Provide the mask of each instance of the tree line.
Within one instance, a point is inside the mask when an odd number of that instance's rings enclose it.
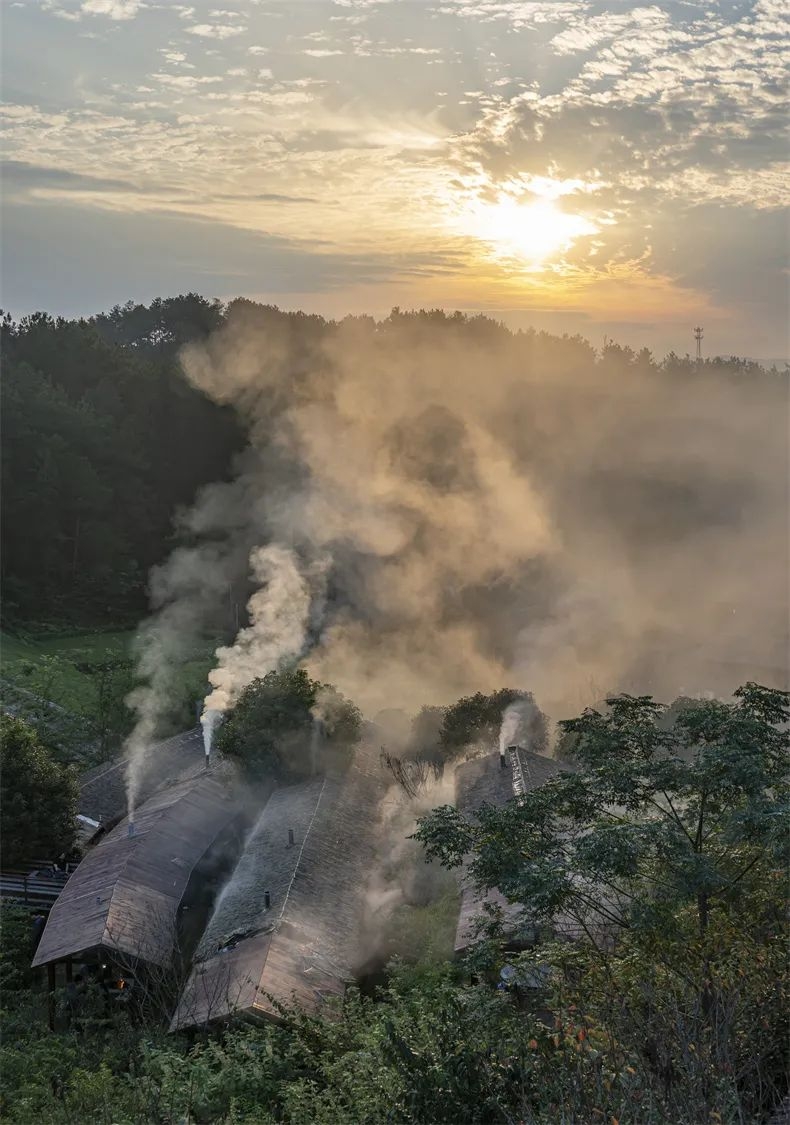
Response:
[[[240,299],[225,305],[191,293],[141,304],[130,302],[89,318],[70,320],[40,312],[16,321],[7,314],[0,324],[5,373],[2,390],[3,444],[2,568],[3,618],[6,626],[52,623],[91,627],[136,620],[145,610],[147,573],[173,549],[173,516],[207,482],[227,478],[246,437],[235,413],[207,399],[184,379],[178,357],[180,347],[214,332],[237,305],[253,305],[259,319],[286,324],[292,336],[311,345],[336,331],[338,324],[313,315],[286,312]],[[692,377],[698,366],[692,359],[671,354],[659,364],[645,348],[638,352],[608,341],[599,355],[581,336],[556,336],[532,330],[514,333],[490,318],[431,310],[406,313],[397,308],[381,323],[364,316],[355,318],[361,331],[397,335],[407,328],[457,335],[479,342],[510,339],[517,362],[528,369],[541,367],[583,373],[601,365],[616,378],[629,378],[659,368],[670,377]],[[727,378],[777,378],[752,362],[733,358],[707,361],[704,366]]]

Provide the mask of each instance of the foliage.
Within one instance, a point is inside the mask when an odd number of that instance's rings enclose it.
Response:
[[[32,979],[30,964],[34,952],[32,920],[31,914],[26,908],[7,902],[0,902],[0,997],[6,994],[19,991],[30,986]]]
[[[731,1122],[760,1119],[761,1108],[744,1106],[738,1091],[738,1074],[725,1066],[754,1066],[771,1034],[782,1031],[774,1018],[781,996],[768,1014],[764,1005],[769,974],[780,966],[775,951],[752,969],[743,955],[754,950],[734,949],[732,980],[738,982],[740,1012],[749,1016],[751,1000],[768,1025],[749,1055],[749,1038],[759,1018],[732,1025],[733,1043],[723,1059],[711,1054],[712,1043],[692,1036],[680,1044],[668,1020],[687,1016],[686,997],[644,953],[629,950],[614,981],[582,951],[566,946],[548,951],[556,968],[542,998],[522,983],[509,992],[460,982],[451,967],[394,968],[387,986],[373,999],[351,991],[334,1017],[318,1018],[283,1010],[281,1026],[230,1025],[192,1043],[176,1036],[165,1039],[152,1028],[131,1028],[117,1015],[48,1036],[39,1022],[19,1028],[20,1040],[7,1037],[2,1052],[5,1093],[3,1120],[22,1125],[44,1120],[55,1125],[76,1122],[137,1125],[184,1121],[236,1125],[381,1125],[472,1125],[524,1120],[539,1125],[619,1121],[620,1125],[694,1125],[700,1121]],[[667,1050],[666,1033],[672,1034],[671,1076],[656,1073],[650,1052]],[[527,966],[517,964],[518,980],[525,981]],[[784,1040],[774,1040],[775,1055]]]
[[[71,770],[56,763],[40,742],[35,732],[21,720],[2,714],[0,718],[0,804],[2,808],[0,823],[0,842],[4,864],[13,865],[30,858],[57,857],[73,848],[75,836],[75,818],[77,810],[77,789],[76,780]]]
[[[445,806],[421,821],[417,833],[430,855],[453,867],[469,856],[469,870],[481,888],[498,887],[510,902],[529,904],[524,915],[575,939],[571,947],[538,950],[538,963],[566,967],[574,1004],[600,1025],[634,1072],[642,1071],[655,1099],[672,1120],[709,1120],[709,1113],[732,1113],[732,1120],[750,1119],[777,1100],[788,1083],[782,1044],[786,1041],[786,971],[782,933],[788,837],[787,800],[788,694],[751,683],[737,690],[735,703],[682,701],[669,724],[650,697],[610,697],[606,714],[591,709],[562,725],[576,740],[574,754],[578,767],[500,809],[484,807],[470,820]]]
[[[362,717],[358,709],[331,686],[311,680],[304,669],[294,668],[270,672],[254,681],[245,688],[230,716],[220,729],[216,743],[223,753],[240,761],[247,772],[254,776],[273,775],[279,777],[307,776],[318,768],[342,767],[347,760],[349,751],[360,739]]]
[[[587,709],[581,718],[561,724],[579,739],[574,753],[581,769],[563,775],[501,809],[483,808],[473,823],[448,806],[423,820],[416,836],[445,863],[457,864],[471,852],[473,872],[482,886],[498,886],[512,902],[529,902],[532,913],[548,921],[566,911],[579,922],[621,927],[665,925],[672,912],[693,902],[701,933],[707,928],[711,909],[727,910],[763,873],[782,866],[787,853],[787,730],[781,728],[788,716],[787,693],[749,684],[738,690],[736,704],[707,701],[687,705],[667,730],[658,723],[662,708],[648,697],[619,696],[608,699],[609,714]]]
[[[671,355],[660,365],[644,350],[638,353],[608,342],[599,356],[582,337],[557,337],[531,330],[514,333],[490,318],[431,310],[407,312],[396,309],[378,324],[369,317],[349,317],[341,326],[317,316],[284,311],[240,298],[224,306],[193,292],[140,304],[131,301],[86,320],[69,320],[39,312],[15,322],[8,314],[0,320],[0,333],[5,367],[2,391],[4,500],[2,515],[4,614],[5,623],[56,621],[81,627],[135,620],[145,608],[147,572],[171,551],[173,516],[207,482],[226,479],[245,437],[234,413],[208,399],[185,380],[177,357],[182,346],[218,330],[234,310],[243,309],[252,323],[287,334],[294,347],[297,368],[305,367],[323,344],[347,328],[387,343],[441,339],[481,348],[492,342],[507,349],[514,365],[526,375],[545,370],[584,377],[599,368],[624,384],[659,372],[668,380],[684,381],[701,371],[692,359]],[[777,409],[783,409],[787,375],[765,371],[754,362],[729,358],[703,361],[702,371],[720,379],[755,384],[777,395]],[[412,467],[422,477],[436,470],[418,458]],[[406,449],[413,438],[420,449],[419,433],[405,433]],[[514,410],[512,424],[523,429],[524,419]],[[689,495],[683,494],[682,512],[689,513]]]
[[[532,700],[529,693],[508,688],[499,690],[488,695],[480,693],[460,699],[445,710],[439,736],[440,745],[445,757],[452,758],[473,743],[486,744],[492,748],[496,744],[505,710],[512,704],[522,700]]]
[[[231,414],[196,391],[184,380],[175,353],[179,344],[217,323],[216,310],[205,312],[201,298],[191,295],[154,303],[142,318],[141,306],[118,310],[93,322],[53,319],[42,312],[15,322],[6,316],[1,325],[5,370],[2,390],[4,501],[2,513],[4,620],[86,622],[129,620],[145,607],[145,573],[169,551],[171,522],[177,505],[191,501],[198,486],[225,476],[242,436]],[[150,345],[140,346],[140,336],[147,336]]]

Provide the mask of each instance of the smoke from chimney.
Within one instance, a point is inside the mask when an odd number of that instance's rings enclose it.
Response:
[[[776,620],[787,621],[787,446],[783,390],[768,379],[736,381],[707,368],[690,382],[649,366],[627,377],[608,368],[583,341],[509,333],[486,322],[454,323],[437,315],[395,316],[380,325],[351,319],[321,331],[301,318],[243,303],[230,307],[224,328],[183,350],[187,378],[217,402],[233,405],[249,426],[250,442],[233,481],[207,487],[181,522],[194,546],[179,549],[152,579],[155,615],[141,632],[142,688],[131,699],[140,719],[130,742],[134,757],[153,732],[172,685],[172,670],[227,593],[247,572],[255,585],[245,624],[233,644],[218,650],[204,713],[231,708],[248,682],[285,662],[301,660],[317,679],[331,682],[369,713],[399,706],[408,711],[509,684],[529,684],[552,716],[568,715],[612,690],[647,690],[663,698],[709,689],[725,694],[751,675],[766,681],[786,664],[787,636]],[[759,545],[760,581],[754,581],[754,550]],[[502,745],[529,740],[503,733]]]

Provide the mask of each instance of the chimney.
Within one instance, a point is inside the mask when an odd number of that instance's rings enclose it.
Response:
[[[500,751],[500,767],[505,769],[506,765],[506,757],[504,751]]]
[[[271,897],[269,891],[264,891],[264,905],[265,909],[269,909],[271,905]]]
[[[135,835],[135,831],[134,822],[130,820],[128,826],[127,832],[127,836],[131,838]]]
[[[288,842],[289,846],[293,846],[295,841],[294,840],[294,833],[293,829],[288,829]]]

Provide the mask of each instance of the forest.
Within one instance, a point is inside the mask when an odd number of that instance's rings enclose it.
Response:
[[[532,683],[490,683],[376,712],[331,667],[305,670],[290,656],[274,671],[250,677],[233,697],[218,745],[251,776],[301,777],[311,763],[283,748],[305,747],[318,699],[331,714],[326,743],[336,769],[370,722],[389,744],[393,781],[411,796],[420,791],[408,853],[430,863],[440,889],[395,917],[377,978],[352,989],[326,1018],[283,1010],[279,1024],[229,1023],[209,1031],[172,1034],[150,1008],[110,1005],[98,987],[58,992],[55,1031],[49,1029],[45,984],[30,967],[34,943],[26,910],[3,903],[0,964],[2,1119],[14,1123],[334,1125],[501,1123],[636,1125],[768,1122],[787,1094],[787,921],[789,694],[748,677],[731,682],[731,698],[647,691],[636,657],[629,668],[641,688],[595,683],[593,705],[566,703],[552,741],[539,731],[534,749],[558,757],[568,770],[519,801],[466,818],[434,784],[460,760],[495,748],[508,706],[529,697]],[[364,357],[422,348],[495,355],[515,387],[551,377],[560,389],[536,408],[513,397],[512,428],[501,436],[521,467],[545,455],[547,477],[581,457],[567,492],[599,514],[637,575],[648,573],[641,560],[692,542],[700,525],[710,537],[763,515],[757,487],[739,477],[703,427],[694,458],[700,485],[658,463],[634,481],[587,453],[583,421],[563,411],[562,387],[605,388],[613,402],[634,403],[647,385],[675,404],[695,386],[760,400],[779,419],[787,403],[788,373],[733,357],[699,361],[532,331],[514,332],[490,318],[431,310],[332,321],[240,300],[224,305],[191,293],[70,321],[45,314],[3,319],[2,454],[2,847],[6,865],[73,850],[77,772],[117,756],[136,719],[129,695],[139,679],[140,644],[133,639],[174,559],[203,559],[223,545],[218,531],[195,517],[241,482],[259,454],[273,490],[313,476],[314,462],[285,462],[278,428],[287,396],[322,398],[305,373],[352,341]],[[536,555],[487,583],[473,582],[441,554],[459,589],[444,589],[435,622],[474,622],[479,652],[495,653],[515,598],[548,629],[569,598],[543,558]],[[170,673],[168,702],[157,716],[159,736],[194,726],[216,649],[245,628],[254,581],[229,567],[199,628],[188,630]],[[184,376],[184,346],[207,349],[241,322],[286,343],[287,373],[267,388],[266,413],[219,390]],[[460,453],[473,430],[418,404],[414,422],[398,420],[387,433],[393,463],[421,497],[474,494]],[[411,619],[396,577],[381,600],[363,600],[376,585],[375,547],[346,536],[325,592],[327,623],[364,622],[363,645],[378,631],[396,647]],[[488,910],[471,953],[455,961],[446,938],[457,908],[454,878],[462,866],[482,892],[497,888],[511,906],[529,905],[537,939],[529,949],[509,953],[502,913]],[[574,941],[558,941],[552,920],[572,918]],[[555,512],[571,511],[558,489]],[[603,500],[588,481],[606,480]],[[174,999],[163,983],[160,1010]]]

